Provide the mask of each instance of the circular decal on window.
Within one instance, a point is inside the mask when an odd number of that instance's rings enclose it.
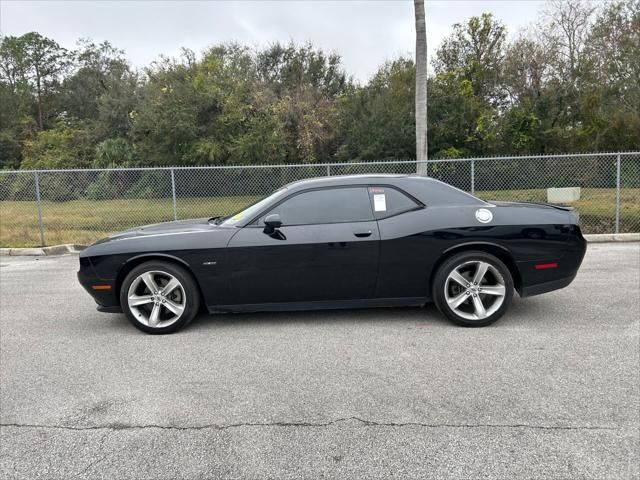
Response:
[[[475,215],[476,218],[479,222],[484,223],[488,223],[492,221],[493,217],[493,216],[490,210],[482,208],[483,209],[480,209],[476,210]]]

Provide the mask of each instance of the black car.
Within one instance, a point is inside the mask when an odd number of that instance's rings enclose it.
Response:
[[[522,298],[566,287],[574,279],[587,247],[573,209],[549,204],[486,202],[437,180],[414,175],[369,175],[318,178],[292,183],[234,215],[207,219],[170,222],[130,229],[95,243],[80,254],[79,281],[98,303],[98,311],[124,312],[135,327],[149,333],[174,333],[193,319],[203,304],[209,312],[230,312],[422,305],[433,300],[441,312],[458,325],[485,326],[501,317],[511,302],[515,289]]]

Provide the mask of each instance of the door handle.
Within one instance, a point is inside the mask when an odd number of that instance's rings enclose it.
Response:
[[[357,237],[362,238],[371,236],[372,232],[371,230],[366,230],[368,231],[360,231],[354,232],[354,235]]]

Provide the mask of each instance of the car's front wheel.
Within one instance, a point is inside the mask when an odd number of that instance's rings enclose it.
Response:
[[[123,310],[130,321],[135,327],[147,333],[156,334],[173,333],[186,325],[194,318],[198,311],[200,301],[198,288],[189,272],[175,264],[159,261],[150,261],[137,266],[126,276],[120,291],[120,300]]]
[[[435,275],[433,286],[433,298],[439,310],[455,323],[463,326],[476,327],[489,325],[499,319],[504,313],[512,301],[514,286],[510,271],[502,261],[493,255],[479,251],[469,251],[455,255],[446,260]]]

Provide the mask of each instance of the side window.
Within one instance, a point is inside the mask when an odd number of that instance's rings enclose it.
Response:
[[[370,202],[366,188],[362,187],[350,187],[346,188],[335,188],[310,191],[298,194],[285,201],[260,218],[258,224],[263,224],[264,218],[270,214],[279,214],[284,226],[291,225],[303,225],[369,221],[373,220],[373,216]]]
[[[377,219],[391,216],[418,208],[420,205],[403,193],[393,188],[382,186],[372,186],[368,189],[376,220]]]

